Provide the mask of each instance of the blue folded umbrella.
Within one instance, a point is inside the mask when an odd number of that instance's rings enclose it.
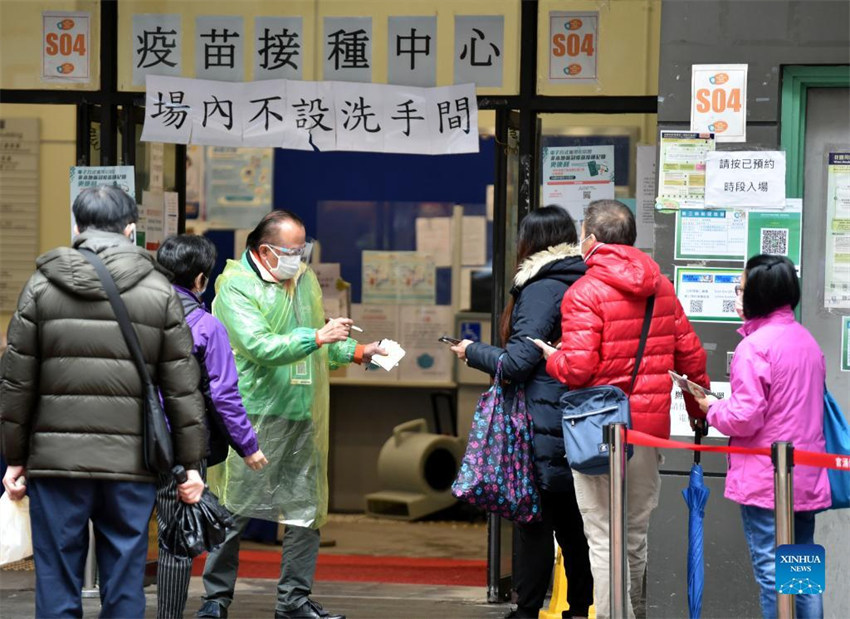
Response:
[[[688,488],[682,490],[683,497],[689,509],[688,534],[688,562],[687,566],[688,588],[688,603],[690,619],[697,619],[701,616],[704,581],[703,523],[704,517],[704,509],[710,493],[709,488],[705,486],[704,481],[703,470],[699,462],[700,452],[696,451],[694,457],[694,464],[690,472]],[[700,444],[701,431],[697,430],[695,436],[695,443]]]

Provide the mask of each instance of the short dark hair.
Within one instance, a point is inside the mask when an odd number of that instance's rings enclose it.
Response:
[[[183,234],[175,236],[170,236],[161,244],[157,252],[156,257],[160,265],[172,273],[172,282],[187,289],[191,290],[198,275],[203,274],[208,280],[215,264],[217,253],[216,248],[212,241],[202,235]]]
[[[634,215],[630,209],[620,201],[607,199],[592,201],[585,212],[584,226],[586,235],[593,234],[598,242],[603,243],[633,246],[637,237],[636,224]]]
[[[138,221],[138,208],[134,199],[118,187],[102,185],[94,188],[83,189],[74,201],[72,211],[78,229],[81,233],[89,228],[110,232],[122,233],[127,225]]]
[[[254,251],[258,251],[260,246],[264,244],[269,243],[273,240],[276,227],[284,221],[291,221],[297,224],[303,228],[304,224],[301,218],[293,212],[282,209],[271,211],[271,212],[264,216],[254,229],[249,234],[246,241],[246,248]]]
[[[776,310],[788,306],[794,309],[799,303],[801,294],[795,266],[788,257],[762,254],[750,258],[745,266],[746,280],[744,287],[743,301],[744,315],[749,319],[767,316]]]

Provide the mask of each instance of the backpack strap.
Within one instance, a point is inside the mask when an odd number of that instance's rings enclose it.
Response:
[[[646,307],[639,344],[636,356],[634,369],[632,374],[629,395],[633,392],[646,344],[654,308],[655,298],[654,294],[647,298]]]

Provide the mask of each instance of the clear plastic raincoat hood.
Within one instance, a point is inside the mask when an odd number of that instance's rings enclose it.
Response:
[[[216,283],[216,297],[212,306],[213,314],[226,326],[239,373],[239,388],[244,404],[269,464],[259,472],[251,471],[232,449],[225,463],[210,470],[210,487],[232,513],[298,526],[317,528],[326,522],[328,499],[327,466],[328,447],[329,371],[351,363],[357,343],[352,339],[318,348],[315,337],[316,331],[324,325],[321,290],[314,273],[303,263],[295,278],[280,284],[262,281],[245,252],[240,261],[230,260]]]

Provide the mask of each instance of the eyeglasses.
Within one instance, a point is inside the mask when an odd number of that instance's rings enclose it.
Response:
[[[305,262],[309,262],[314,243],[313,239],[309,239],[303,246],[296,248],[291,248],[278,246],[268,243],[265,244],[273,250],[277,254],[287,256],[297,256],[302,258]]]
[[[738,295],[740,295],[744,293],[744,287],[740,285],[736,285],[735,288],[735,293]]]

